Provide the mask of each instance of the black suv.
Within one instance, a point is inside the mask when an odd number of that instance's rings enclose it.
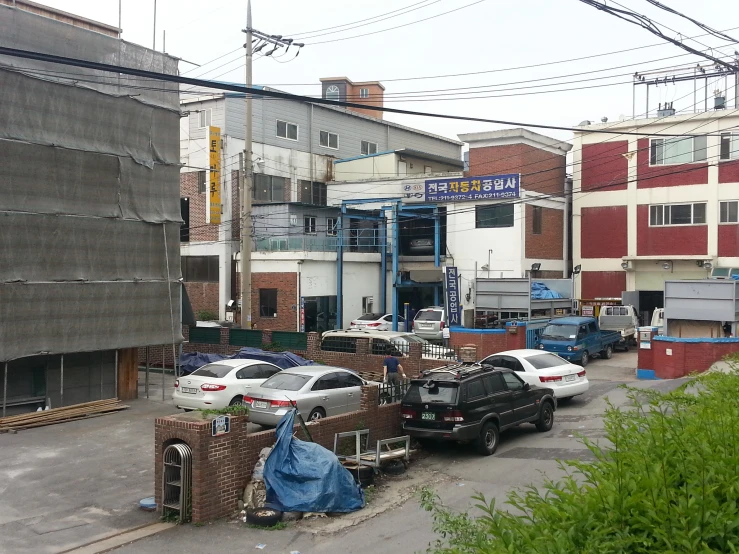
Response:
[[[534,423],[539,431],[546,432],[552,428],[557,403],[552,389],[533,387],[521,380],[516,373],[508,369],[478,364],[465,365],[457,364],[423,372],[419,378],[413,379],[401,405],[404,433],[420,440],[455,441],[475,441],[478,451],[484,455],[492,455],[498,446],[499,432],[522,423]]]

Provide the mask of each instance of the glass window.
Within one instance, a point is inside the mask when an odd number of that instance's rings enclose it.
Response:
[[[337,236],[338,218],[332,217],[326,219],[326,234],[329,236]]]
[[[277,289],[259,289],[260,317],[277,317]]]
[[[360,98],[368,98],[369,96],[369,92],[368,88],[360,88]]]
[[[501,374],[509,390],[521,390],[523,387],[523,382],[518,376],[513,373],[507,372]]]
[[[588,330],[586,325],[581,325],[579,328],[578,333],[578,337],[576,338],[581,339],[588,335]]]
[[[682,164],[707,160],[707,136],[698,136],[696,137],[680,137],[660,138],[651,139],[650,144],[650,165],[659,165]]]
[[[189,242],[190,238],[190,197],[180,197],[180,203],[181,217],[183,222],[180,227],[180,242]]]
[[[267,379],[280,372],[281,370],[280,368],[271,364],[259,364],[257,374],[257,378],[263,379]]]
[[[720,151],[720,159],[722,160],[739,159],[739,133],[732,133],[728,132],[721,134]]]
[[[416,315],[414,319],[416,321],[442,321],[442,312],[439,310],[420,310]]]
[[[336,100],[340,100],[340,88],[336,85],[331,85],[326,88],[325,99]]]
[[[254,181],[253,198],[255,201],[270,202],[284,202],[285,178],[281,177],[273,176],[262,174],[254,174]]]
[[[483,377],[483,381],[488,395],[494,394],[505,391],[506,389],[503,379],[500,373],[492,373]]]
[[[198,193],[206,193],[207,189],[206,183],[207,179],[206,171],[197,171],[198,189]]]
[[[739,222],[738,213],[739,201],[725,201],[720,203],[720,223],[735,223]]]
[[[327,187],[326,183],[317,182],[313,182],[306,180],[299,180],[300,190],[300,202],[306,204],[310,204],[324,206],[327,204]]]
[[[206,109],[198,111],[198,128],[205,128],[211,126],[212,122],[212,109]]]
[[[316,234],[316,216],[304,216],[304,234]]]
[[[345,373],[341,372],[343,373],[338,373],[339,382],[341,388],[352,387],[359,387],[364,384],[361,378],[357,376],[350,373]]]
[[[339,138],[338,134],[325,131],[319,131],[319,145],[322,147],[334,149],[338,149],[339,145]]]
[[[330,373],[318,379],[314,384],[311,390],[315,391],[336,389],[341,387],[339,379],[339,374],[334,372],[335,373]]]
[[[650,226],[675,225],[706,224],[706,203],[695,203],[693,204],[682,204],[656,205],[650,206],[650,217],[649,222]]]
[[[257,364],[240,369],[236,374],[236,379],[256,379],[261,377],[260,372],[261,365]]]
[[[654,226],[658,226],[663,225],[663,206],[650,206],[650,225]]]
[[[181,267],[184,282],[219,282],[219,265],[218,256],[181,256]]]
[[[282,138],[293,140],[298,140],[298,125],[291,123],[279,120],[277,120],[276,125],[277,129],[276,132],[276,136]]]
[[[376,154],[378,150],[377,143],[361,140],[361,155],[367,155]]]
[[[532,221],[532,233],[535,235],[542,235],[542,207],[538,206],[533,206],[532,209],[533,216]]]
[[[458,390],[458,383],[430,381],[425,383],[412,383],[409,388],[404,401],[412,403],[432,403],[455,404]]]
[[[565,365],[570,363],[554,354],[542,354],[526,357],[525,360],[536,369],[543,369]]]
[[[311,375],[306,375],[283,372],[279,372],[264,382],[261,386],[262,388],[294,391],[300,390],[312,377]]]
[[[588,325],[588,332],[589,334],[593,334],[598,332],[598,330],[597,326],[595,322],[590,322]]]
[[[483,398],[486,394],[481,378],[479,378],[466,383],[467,391],[467,400],[477,400]]]
[[[575,325],[550,324],[546,326],[539,338],[547,339],[562,340],[575,339],[577,332],[577,326]]]
[[[514,224],[514,208],[513,204],[496,204],[498,205],[480,206],[476,206],[476,228],[493,228],[512,227]]]
[[[692,220],[692,206],[688,204],[683,205],[674,205],[670,206],[670,223],[674,225],[685,224],[691,224]]]
[[[692,224],[706,224],[706,203],[696,203],[692,205],[693,211],[693,215]]]
[[[194,371],[191,375],[196,376],[200,376],[212,378],[222,378],[229,374],[233,370],[233,366],[214,363],[212,364],[208,364]]]

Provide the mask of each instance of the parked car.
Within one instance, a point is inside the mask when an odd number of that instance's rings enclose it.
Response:
[[[344,330],[328,331],[321,336],[321,349],[325,351],[331,351],[353,353],[357,352],[356,342],[358,338],[367,338],[369,342],[369,353],[375,355],[404,357],[410,353],[410,343],[420,343],[423,358],[448,360],[457,358],[457,354],[453,349],[437,344],[433,344],[412,333],[402,332],[367,330]]]
[[[484,455],[492,455],[497,448],[500,432],[523,423],[534,423],[539,431],[545,432],[552,429],[557,402],[552,389],[532,386],[525,382],[513,370],[475,364],[466,366],[457,364],[421,373],[420,377],[412,380],[401,404],[402,427],[405,433],[420,440],[447,441],[474,441],[478,451]]]
[[[409,253],[412,255],[434,254],[434,240],[429,238],[420,238],[411,240],[409,244]]]
[[[621,341],[617,345],[627,351],[631,345],[635,345],[637,341],[636,338],[637,328],[639,325],[638,316],[634,307],[630,305],[622,306],[603,306],[600,311],[598,321],[600,329],[604,331],[618,331],[621,335]]]
[[[570,398],[587,392],[589,385],[585,369],[575,365],[555,354],[533,349],[522,349],[501,352],[487,357],[478,363],[481,364],[510,369],[531,386],[545,386],[551,388],[556,399]]]
[[[306,420],[314,421],[323,418],[358,410],[360,408],[361,386],[368,383],[355,373],[344,368],[314,365],[290,368],[275,375],[243,397],[243,403],[249,407],[249,420],[254,423],[266,426],[276,426],[284,414],[291,409],[291,401],[295,402],[299,411]]]
[[[579,362],[581,366],[586,367],[592,355],[598,355],[602,358],[610,359],[615,345],[621,341],[621,334],[617,331],[601,331],[595,318],[591,317],[564,317],[551,320],[542,332],[539,338],[539,349],[555,353],[569,361]]]
[[[204,365],[190,374],[177,379],[174,384],[173,401],[176,407],[187,410],[204,409],[220,409],[227,406],[241,403],[244,396],[249,393],[251,389],[257,387],[269,378],[282,371],[279,366],[258,360],[240,359],[227,359]]]
[[[442,340],[443,336],[443,330],[446,323],[446,309],[442,307],[434,306],[419,310],[414,317],[412,328],[413,333],[427,340]]]
[[[367,329],[384,331],[388,331],[392,330],[392,314],[370,313],[361,316],[351,322],[350,329]],[[399,315],[397,319],[400,328],[405,326],[405,319]]]

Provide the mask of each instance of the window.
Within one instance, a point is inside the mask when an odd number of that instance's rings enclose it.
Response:
[[[339,381],[341,388],[354,387],[360,387],[364,384],[361,378],[357,376],[350,373],[345,373],[341,372],[343,373],[338,373]]]
[[[735,223],[739,222],[739,201],[724,201],[720,203],[720,223]]]
[[[259,367],[257,378],[263,379],[267,379],[280,372],[281,370],[280,368],[270,364],[261,364],[257,367]]]
[[[458,387],[457,383],[431,381],[429,384],[425,385],[412,383],[409,388],[405,398],[405,402],[416,403],[430,403],[453,404],[456,402]]]
[[[505,391],[505,386],[502,378],[499,373],[495,373],[484,376],[483,379],[488,395],[490,395]]]
[[[650,218],[649,222],[650,226],[682,225],[701,224],[706,224],[706,203],[655,205],[650,206]]]
[[[212,109],[206,109],[198,111],[198,128],[205,128],[211,126],[212,122]]]
[[[304,216],[304,234],[316,234],[316,216]]]
[[[181,264],[183,279],[186,282],[219,282],[219,263],[218,256],[181,256]]]
[[[336,85],[331,85],[326,88],[325,98],[332,100],[340,100],[340,88]]]
[[[324,206],[327,204],[327,187],[326,183],[317,182],[313,182],[305,180],[300,180],[299,184],[300,186],[300,203]]]
[[[511,204],[496,204],[498,205],[476,206],[476,228],[495,228],[512,227],[514,224],[514,206]]]
[[[374,317],[374,319],[370,319],[373,321],[383,314],[373,314],[373,296],[367,296],[362,298],[362,310],[363,314],[371,314],[367,317]],[[366,317],[368,316],[363,316],[358,319],[362,319],[362,317]],[[390,316],[390,320],[392,320],[392,316]]]
[[[338,218],[332,217],[328,217],[330,218],[326,218],[326,232],[327,236],[337,236],[338,222]]]
[[[196,376],[202,376],[210,378],[224,378],[233,370],[233,366],[215,363],[208,364],[194,371],[191,375]]]
[[[198,193],[206,193],[207,189],[207,171],[198,171],[197,174],[198,189]]]
[[[330,373],[318,379],[313,386],[311,390],[313,391],[328,390],[334,389],[341,388],[341,386],[338,373]]]
[[[721,133],[720,150],[720,160],[739,159],[739,133],[730,133]]]
[[[368,98],[369,96],[369,92],[368,88],[360,88],[360,98]]]
[[[588,333],[590,334],[594,334],[598,332],[598,330],[597,326],[595,322],[590,322],[588,325]]]
[[[376,154],[378,150],[378,146],[377,143],[361,140],[361,155],[367,155]]]
[[[467,390],[467,400],[472,401],[482,399],[485,395],[485,389],[482,382],[482,379],[475,379],[475,380],[468,382],[466,386]]]
[[[279,372],[265,382],[260,386],[263,388],[281,390],[296,391],[300,390],[313,377],[310,375],[306,375],[290,373],[285,373]]]
[[[338,134],[326,131],[319,131],[319,146],[332,149],[339,149],[339,138]]]
[[[580,325],[577,338],[578,340],[582,339],[587,336],[588,332],[587,325]]]
[[[538,206],[533,206],[533,210],[532,233],[535,235],[542,235],[542,207]]]
[[[531,356],[525,358],[528,363],[536,369],[544,369],[561,366],[570,364],[569,362],[554,354],[540,354]]]
[[[255,379],[259,378],[259,370],[260,366],[257,364],[240,369],[236,374],[236,379]]]
[[[185,197],[180,199],[181,217],[183,221],[180,228],[180,242],[189,242],[190,238],[189,229],[190,231],[190,205],[189,207],[190,197]]]
[[[650,165],[662,165],[681,164],[705,161],[707,157],[707,138],[704,136],[682,138],[682,137],[650,139]]]
[[[277,289],[259,289],[259,295],[260,317],[277,317]]]
[[[506,372],[501,374],[509,390],[521,390],[523,387],[523,381],[516,375],[512,373]]]
[[[258,202],[283,202],[285,191],[285,178],[261,174],[254,174],[254,182],[253,199]]]
[[[298,125],[291,123],[279,120],[277,120],[277,137],[283,138],[291,140],[298,140]]]

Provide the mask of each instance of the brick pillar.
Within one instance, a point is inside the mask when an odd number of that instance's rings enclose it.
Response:
[[[356,338],[356,356],[361,357],[369,355],[369,338]]]
[[[405,366],[405,359],[403,362],[405,372],[408,377],[415,377],[419,375],[422,368],[422,347],[421,343],[413,342],[409,344],[408,367]]]
[[[272,335],[272,331],[270,330],[262,330],[262,345],[268,345],[272,343],[273,342]]]
[[[316,332],[309,332],[307,335],[307,357],[310,359],[315,358],[320,352],[320,335]]]

